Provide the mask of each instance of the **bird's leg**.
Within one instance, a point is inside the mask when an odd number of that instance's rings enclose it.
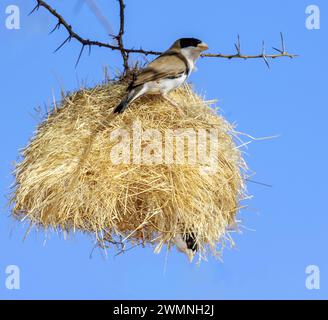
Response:
[[[178,111],[181,116],[185,116],[185,114],[181,107],[175,102],[177,101],[175,101],[169,97],[168,97],[167,93],[163,93],[165,94],[162,94],[162,97],[166,100],[172,105],[176,108],[177,108]]]

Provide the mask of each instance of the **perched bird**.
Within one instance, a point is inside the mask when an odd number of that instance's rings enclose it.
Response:
[[[146,94],[160,94],[175,106],[177,106],[175,102],[171,100],[166,96],[168,92],[177,88],[184,83],[194,69],[196,60],[197,60],[202,52],[208,49],[207,44],[195,38],[181,38],[174,42],[170,48],[149,64],[139,73],[128,87],[126,95],[118,106],[114,109],[114,113],[122,113],[127,108],[130,103],[139,97]]]
[[[179,251],[185,253],[188,257],[189,260],[191,263],[198,249],[198,244],[197,246],[195,235],[192,233],[188,233],[184,235],[179,234],[175,236],[174,241]]]

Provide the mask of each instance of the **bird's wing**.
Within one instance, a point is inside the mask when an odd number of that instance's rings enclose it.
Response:
[[[131,84],[130,88],[134,88],[143,84],[150,81],[156,81],[160,79],[174,77],[178,77],[185,73],[188,73],[189,71],[188,61],[186,59],[182,54],[178,53],[172,53],[168,52],[163,54],[153,61],[144,69],[139,73]]]

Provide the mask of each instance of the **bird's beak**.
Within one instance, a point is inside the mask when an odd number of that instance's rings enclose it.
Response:
[[[207,50],[209,48],[207,44],[204,42],[200,42],[202,43],[198,44],[198,48],[199,48],[203,51]]]
[[[188,250],[187,253],[187,254],[190,264],[193,260],[195,255],[193,251],[192,250]]]

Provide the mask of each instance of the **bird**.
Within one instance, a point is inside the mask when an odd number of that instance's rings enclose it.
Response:
[[[186,254],[190,262],[192,262],[194,257],[198,250],[198,243],[197,245],[195,234],[191,232],[192,233],[181,234],[177,234],[174,238],[173,240],[176,246],[179,251]]]
[[[208,49],[208,45],[204,42],[195,38],[180,38],[174,42],[172,46],[149,64],[137,74],[127,89],[127,93],[118,106],[114,109],[113,113],[123,113],[132,101],[146,94],[160,94],[175,107],[178,107],[176,103],[170,99],[167,95],[170,91],[175,89],[182,85],[190,75],[195,68],[195,63],[200,56],[202,52]]]

